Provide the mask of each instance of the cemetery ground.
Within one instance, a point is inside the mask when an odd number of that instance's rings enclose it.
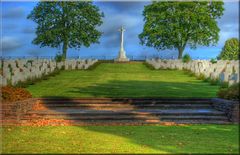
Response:
[[[217,125],[211,124],[193,125],[189,124],[187,125],[153,125],[131,126],[63,126],[6,126],[1,129],[3,142],[2,145],[3,153],[93,153],[193,153],[222,153],[235,154],[239,153],[239,125]],[[194,76],[190,76],[182,71],[174,70],[152,70],[148,68],[141,62],[132,62],[123,64],[115,63],[103,63],[92,70],[79,71],[75,70],[71,71],[62,71],[57,75],[46,80],[41,81],[27,87],[34,97],[72,98],[117,97],[153,97],[186,98],[211,98],[216,96],[219,86],[198,80]]]
[[[83,70],[63,71],[58,75],[47,80],[29,86],[27,89],[32,93],[33,97],[61,97],[65,98],[84,97],[165,97],[184,98],[188,97],[205,98],[216,97],[216,93],[219,87],[211,85],[209,83],[198,80],[193,75],[192,77],[186,74],[182,71],[176,70],[152,70],[148,68],[141,62],[132,62],[124,64],[118,63],[103,63],[98,66],[92,70]]]

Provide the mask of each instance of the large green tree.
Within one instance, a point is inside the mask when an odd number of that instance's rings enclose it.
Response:
[[[206,1],[180,2],[167,1],[161,2],[153,1],[152,4],[145,6],[143,13],[145,23],[144,26],[143,31],[139,36],[141,43],[142,44],[147,46],[156,48],[157,50],[174,49],[178,49],[178,59],[182,58],[182,54],[187,44],[192,48],[196,48],[197,45],[201,45],[208,46],[211,44],[215,45],[219,39],[219,32],[220,30],[217,24],[217,19],[223,15],[224,8],[223,7],[223,2],[219,1],[214,1],[210,2]]]
[[[82,46],[89,47],[93,43],[97,43],[102,33],[95,29],[102,24],[102,17],[104,16],[97,6],[93,5],[92,2],[87,1],[83,2],[78,2],[76,1],[72,2],[56,1],[54,2],[39,2],[34,8],[27,18],[32,20],[37,23],[37,27],[36,32],[37,37],[33,41],[34,44],[40,45],[40,47],[47,46],[56,48],[57,47],[62,47],[62,53],[64,60],[66,57],[68,48],[74,48],[78,49]]]
[[[218,55],[218,59],[227,60],[239,60],[239,53],[240,55],[239,49],[240,43],[238,39],[236,38],[232,38],[230,39],[229,39],[226,41],[224,46],[219,56]]]

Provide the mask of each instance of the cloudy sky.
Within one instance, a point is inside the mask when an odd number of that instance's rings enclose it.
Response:
[[[106,56],[110,58],[116,57],[119,50],[120,40],[120,34],[117,29],[122,25],[126,28],[125,35],[125,50],[128,56],[130,57],[161,56],[166,58],[171,57],[177,57],[177,51],[173,50],[158,51],[152,48],[146,47],[139,44],[138,34],[142,33],[143,25],[143,19],[142,12],[144,8],[144,5],[148,5],[150,2],[146,1],[136,2],[94,2],[105,14],[103,25],[99,29],[104,33],[100,40],[100,44],[93,44],[88,48],[82,47],[80,50],[68,49],[68,57],[75,57],[79,56],[83,58],[90,57],[102,58]],[[2,2],[2,10],[1,14],[2,18],[2,34],[1,38],[2,46],[2,56],[15,56],[53,56],[62,49],[54,49],[46,47],[42,48],[31,43],[35,35],[36,24],[25,17],[27,16],[36,4],[36,2]],[[200,46],[196,49],[185,48],[185,53],[189,53],[194,59],[201,58],[207,59],[216,57],[219,53],[224,45],[224,43],[228,38],[235,37],[239,38],[239,24],[238,1],[225,1],[224,7],[225,9],[224,14],[218,22],[220,29],[220,39],[217,46],[204,47]]]

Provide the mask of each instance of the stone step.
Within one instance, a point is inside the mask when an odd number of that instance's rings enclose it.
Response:
[[[189,124],[187,123],[196,124],[227,124],[231,123],[228,119],[225,113],[214,109],[212,105],[211,99],[192,98],[188,99],[156,98],[81,98],[65,99],[60,98],[58,99],[51,99],[39,98],[38,103],[39,107],[32,111],[27,112],[27,114],[20,118],[22,123],[26,122],[37,121],[46,120],[41,123],[56,123],[67,122],[73,125],[126,125],[157,124],[166,123]],[[7,107],[6,107],[3,111],[8,111]]]
[[[219,115],[217,116],[226,115],[223,112],[212,109],[170,109],[172,110],[166,109],[157,110],[153,109],[149,110],[145,109],[137,110],[125,110],[121,111],[105,110],[93,110],[75,109],[61,109],[57,110],[41,110],[28,112],[27,116],[28,115],[72,115],[153,115],[151,114],[158,115],[185,115],[189,116],[190,115]]]
[[[86,121],[93,120],[151,120],[170,120],[168,121],[175,120],[217,120],[228,121],[228,119],[224,116],[207,116],[203,115],[189,116],[180,116],[176,115],[166,116],[162,116],[156,115],[158,116],[150,115],[145,116],[143,115],[138,115],[134,116],[130,115],[123,115],[117,116],[119,115],[93,116],[74,116],[64,115],[60,115],[54,116],[56,115],[49,115],[41,116],[37,115],[39,116],[32,116],[34,117],[28,116],[26,116],[22,118],[22,120],[26,120],[35,119],[33,120],[40,119],[55,119],[74,120],[88,120]]]
[[[54,108],[70,108],[74,107],[77,108],[90,108],[88,109],[95,108],[124,108],[122,109],[130,108],[134,109],[135,108],[139,108],[137,109],[144,108],[152,108],[156,109],[161,108],[169,108],[173,109],[178,108],[212,108],[212,104],[199,104],[201,103],[193,104],[120,104],[122,103],[114,104],[106,104],[108,103],[102,104],[94,104],[96,103],[91,104],[87,104],[71,103],[63,103],[61,104],[41,104],[44,106],[51,109]]]
[[[197,120],[215,120],[228,121],[228,118],[225,116],[208,116],[204,115],[206,116],[199,115],[199,116],[197,115],[195,116],[171,116],[161,117],[161,120],[167,121],[171,121],[186,120],[194,120],[192,121]]]
[[[91,101],[89,102],[94,101],[98,101],[102,102],[107,101],[122,101],[120,102],[125,101],[211,101],[211,98],[37,98],[38,100],[47,101],[87,101],[85,102]]]
[[[174,123],[179,124],[231,124],[231,122],[227,120],[226,121],[218,120],[172,120]]]
[[[67,120],[67,125],[82,126],[103,126],[107,126],[112,125],[110,126],[117,125],[115,126],[128,125],[157,125],[161,124],[168,125],[187,124],[230,124],[232,123],[228,121],[216,120],[182,120],[168,121],[150,120],[111,120],[92,120],[86,121],[72,120],[74,121],[69,120],[68,122]],[[61,124],[66,122],[66,120],[62,120],[64,121],[59,121],[55,122],[55,121],[48,123],[50,124],[44,124],[47,125],[61,125]],[[22,120],[21,122],[23,123],[27,123],[29,121],[27,120]]]
[[[211,104],[211,101],[209,100],[139,100],[141,99],[137,100],[86,100],[82,99],[64,100],[51,100],[47,99],[49,100],[39,100],[39,103],[48,104],[83,104]]]

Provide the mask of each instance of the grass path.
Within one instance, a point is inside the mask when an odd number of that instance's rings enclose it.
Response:
[[[120,64],[118,63],[104,63],[99,65],[95,70],[87,71],[80,70],[68,71],[63,71],[58,75],[49,79],[30,86],[27,89],[32,93],[34,97],[215,97],[219,86],[213,86],[208,83],[198,80],[194,77],[191,77],[185,74],[181,71],[175,70],[151,70],[146,67],[143,63],[137,62],[135,63]]]
[[[40,127],[7,127],[3,128],[3,153],[62,153],[66,154],[89,153],[175,153],[182,153],[186,154],[189,153],[208,154],[226,153],[231,154],[239,152],[239,136],[238,132],[239,130],[237,125],[193,125],[189,126],[107,126],[96,126],[80,127],[76,126]]]

